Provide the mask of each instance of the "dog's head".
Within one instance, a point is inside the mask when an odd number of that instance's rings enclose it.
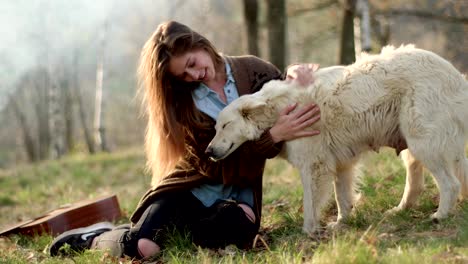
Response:
[[[217,160],[223,159],[230,154],[246,141],[258,138],[268,126],[268,122],[265,122],[263,112],[267,106],[265,101],[253,94],[242,96],[230,104],[220,112],[215,128],[216,130],[216,134],[206,149],[206,153],[208,153],[212,159]]]
[[[224,159],[246,141],[258,139],[265,130],[273,126],[278,116],[278,108],[285,104],[287,89],[284,85],[284,81],[270,81],[258,92],[253,94],[241,96],[223,109],[219,114],[215,128],[217,133],[206,149],[206,153],[210,155],[212,159],[217,160]],[[275,98],[282,98],[280,105]]]

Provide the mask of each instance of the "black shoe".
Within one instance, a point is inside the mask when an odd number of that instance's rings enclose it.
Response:
[[[66,255],[75,252],[80,252],[91,247],[92,240],[97,236],[114,228],[114,225],[108,222],[102,222],[87,227],[79,228],[70,230],[63,233],[56,237],[51,244],[49,251],[51,256],[56,256],[60,254]],[[62,248],[65,244],[69,244],[69,249]]]

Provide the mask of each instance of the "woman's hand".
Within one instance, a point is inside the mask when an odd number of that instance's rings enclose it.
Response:
[[[313,72],[317,71],[319,67],[319,64],[295,64],[293,65],[292,65],[287,68],[286,77],[286,81],[291,81],[296,80],[301,86],[305,87],[313,83],[314,79]]]
[[[297,103],[286,107],[286,108],[281,111],[279,116],[274,126],[269,131],[274,142],[276,143],[282,141],[292,140],[297,138],[316,135],[320,133],[320,131],[307,129],[306,128],[310,126],[316,122],[320,119],[320,110],[316,104],[312,104],[306,105],[297,111],[293,112],[297,108]]]

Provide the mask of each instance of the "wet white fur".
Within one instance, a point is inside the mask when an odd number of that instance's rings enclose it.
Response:
[[[365,55],[355,63],[346,67],[339,66],[324,68],[315,72],[315,82],[307,88],[300,87],[296,83],[276,80],[266,83],[260,92],[243,96],[226,107],[219,116],[216,127],[217,132],[210,146],[219,159],[225,157],[244,142],[258,138],[261,133],[273,125],[281,109],[297,101],[301,105],[308,102],[316,102],[321,110],[321,120],[310,129],[320,129],[320,135],[286,142],[281,155],[300,171],[304,192],[304,231],[311,235],[319,225],[321,211],[331,195],[334,187],[338,210],[337,225],[348,216],[356,199],[354,184],[356,178],[353,171],[361,153],[391,144],[400,132],[409,146],[401,155],[407,170],[405,191],[399,205],[389,211],[398,211],[409,207],[415,203],[417,196],[424,190],[423,165],[432,173],[439,189],[440,195],[439,208],[431,217],[439,219],[446,217],[458,198],[468,198],[468,163],[465,153],[465,142],[468,131],[468,85],[465,77],[448,62],[434,53],[408,45],[397,48],[387,46],[377,55]]]

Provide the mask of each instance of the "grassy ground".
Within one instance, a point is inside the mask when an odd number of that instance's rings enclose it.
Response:
[[[302,191],[298,173],[283,160],[275,159],[268,162],[264,180],[264,201],[261,238],[257,241],[255,249],[243,251],[233,247],[215,251],[198,248],[182,235],[175,234],[168,247],[152,262],[173,263],[468,263],[468,201],[458,203],[454,214],[439,223],[429,222],[429,217],[437,208],[438,192],[430,176],[426,174],[426,190],[415,208],[386,218],[382,213],[398,204],[403,192],[405,171],[392,150],[385,150],[377,155],[371,155],[363,160],[361,191],[363,195],[344,230],[337,232],[324,232],[320,238],[311,238],[302,233]],[[34,165],[23,166],[7,171],[0,171],[0,229],[17,222],[58,207],[62,204],[111,193],[117,193],[124,216],[118,223],[125,222],[150,182],[149,176],[144,174],[144,159],[141,151],[130,151],[92,156],[74,156],[58,161],[52,161]],[[46,249],[52,238],[48,236],[31,237],[12,236],[0,239],[0,263],[132,263],[131,259],[115,259],[102,252],[89,251],[71,258],[49,257]],[[336,207],[331,202],[324,214],[323,225],[336,218]]]

